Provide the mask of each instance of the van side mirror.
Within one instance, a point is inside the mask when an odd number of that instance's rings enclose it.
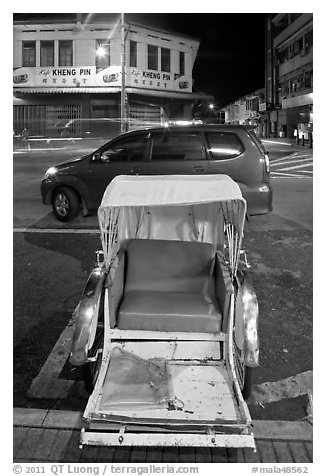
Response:
[[[101,153],[98,152],[96,153],[92,156],[92,161],[100,161],[101,159]]]

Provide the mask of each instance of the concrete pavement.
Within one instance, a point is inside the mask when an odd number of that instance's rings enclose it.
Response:
[[[254,421],[253,425],[257,450],[255,454],[251,449],[201,448],[183,448],[107,447],[85,446],[79,449],[79,437],[83,419],[81,412],[39,409],[15,408],[13,415],[13,462],[20,463],[60,462],[65,463],[164,463],[256,463],[313,463],[313,428],[311,423],[307,421]]]

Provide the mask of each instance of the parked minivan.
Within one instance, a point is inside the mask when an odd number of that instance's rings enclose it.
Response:
[[[239,184],[242,193],[247,202],[249,216],[272,212],[272,190],[270,184],[270,175],[268,154],[251,127],[236,125],[191,124],[189,125],[176,125],[143,129],[125,133],[111,140],[92,153],[60,164],[47,170],[41,184],[42,202],[47,205],[52,205],[53,212],[58,220],[67,221],[75,217],[79,212],[81,205],[85,216],[90,211],[98,208],[107,185],[118,175],[155,175],[190,174],[226,174]]]

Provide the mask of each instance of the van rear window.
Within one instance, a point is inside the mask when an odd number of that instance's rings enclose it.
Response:
[[[227,159],[235,157],[239,155],[244,151],[244,147],[242,143],[236,134],[227,132],[206,132],[205,135],[208,146],[209,158],[212,160],[220,159],[219,160]]]

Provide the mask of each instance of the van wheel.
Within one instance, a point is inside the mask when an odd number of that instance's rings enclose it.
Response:
[[[80,204],[77,193],[69,187],[59,187],[54,193],[52,199],[52,206],[53,212],[56,218],[61,221],[65,222],[70,220],[76,216],[79,212]]]

